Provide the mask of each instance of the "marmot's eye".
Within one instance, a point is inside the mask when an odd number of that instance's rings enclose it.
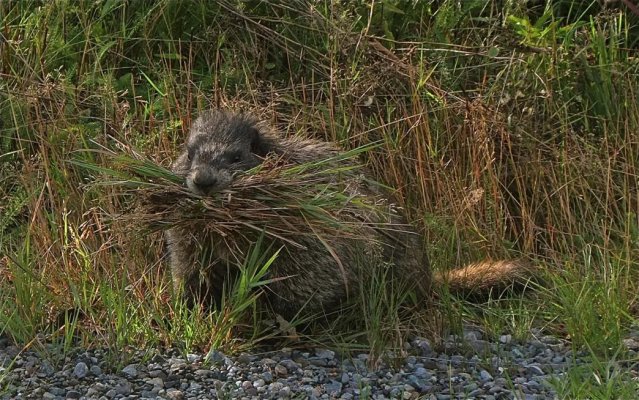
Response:
[[[228,158],[232,164],[236,164],[241,162],[242,160],[242,155],[239,153],[233,153],[235,154],[231,154]]]

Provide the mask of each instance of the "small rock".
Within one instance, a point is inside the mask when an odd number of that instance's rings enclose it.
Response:
[[[277,373],[275,374],[281,377],[284,377],[288,375],[288,371],[286,367],[281,364],[277,364],[274,368],[274,372]]]
[[[540,366],[539,366],[535,364],[531,364],[526,367],[526,371],[531,375],[534,376],[545,375],[545,373]]]
[[[308,360],[310,364],[315,366],[322,367],[328,367],[330,364],[329,360],[324,358],[316,357],[310,357]]]
[[[495,386],[490,387],[488,391],[490,394],[494,394],[505,391],[504,390],[504,388],[502,386],[498,385],[493,385]]]
[[[515,357],[520,358],[525,358],[524,354],[517,348],[516,347],[512,349],[511,352]]]
[[[123,395],[128,395],[132,392],[132,387],[131,383],[127,382],[122,382],[114,387],[116,394]]]
[[[42,377],[47,377],[51,376],[55,373],[55,369],[53,367],[49,362],[45,360],[40,366],[39,371]]]
[[[636,351],[639,350],[639,340],[632,338],[626,338],[628,339],[623,339],[623,343],[628,350],[632,350]]]
[[[326,359],[331,360],[335,358],[335,352],[331,350],[327,349],[318,349],[315,354],[316,356],[317,357]]]
[[[145,399],[153,399],[158,398],[158,392],[160,391],[152,390],[143,390],[140,392],[140,396]]]
[[[167,390],[165,394],[168,399],[173,400],[183,400],[185,396],[183,392],[177,389],[172,388]]]
[[[280,365],[286,368],[289,373],[293,372],[299,369],[300,368],[299,364],[294,361],[289,359],[285,359],[285,360],[280,361],[279,365]]]
[[[421,356],[426,357],[430,356],[433,352],[432,347],[429,340],[425,339],[419,339],[415,341],[415,343],[416,347],[420,350]]]
[[[459,355],[454,355],[450,357],[450,361],[453,366],[458,367],[465,363],[466,361],[466,357]]]
[[[152,370],[148,372],[149,377],[154,378],[160,378],[164,380],[168,377],[167,373],[164,371],[160,369],[155,369],[157,370]]]
[[[227,358],[225,354],[218,350],[213,349],[211,350],[210,350],[206,358],[206,361],[214,365],[224,365]]]
[[[481,332],[474,330],[469,330],[464,332],[464,339],[468,341],[474,341],[482,339],[482,335]]]
[[[237,358],[237,362],[241,364],[248,364],[256,359],[256,357],[246,353],[241,353]]]
[[[287,398],[291,396],[292,391],[290,387],[286,386],[283,386],[279,391],[278,395],[282,398]]]
[[[491,381],[493,380],[493,376],[487,371],[485,370],[481,370],[480,373],[480,378],[482,381],[483,382]]]
[[[430,379],[431,377],[431,375],[426,368],[422,367],[418,367],[417,369],[416,367],[414,374],[417,378],[426,379]]]
[[[338,395],[342,392],[342,383],[339,382],[331,379],[330,383],[324,385],[325,393],[332,397],[334,397]]]
[[[501,335],[499,339],[500,343],[504,344],[508,344],[512,342],[512,335],[508,334],[504,335]]]
[[[137,366],[136,364],[130,364],[123,368],[122,371],[123,374],[130,378],[133,378],[137,377],[138,373]]]
[[[163,388],[164,386],[164,380],[158,377],[154,377],[156,378],[151,378],[146,381],[149,384],[155,387],[158,387]]]
[[[194,371],[194,373],[195,375],[206,378],[207,377],[211,376],[215,373],[213,371],[206,369],[198,369]]]
[[[73,372],[73,373],[77,378],[81,379],[85,377],[88,373],[89,370],[87,364],[83,362],[78,362],[75,366]]]
[[[66,392],[66,390],[62,388],[56,387],[55,386],[49,388],[49,392],[57,396],[65,396]]]

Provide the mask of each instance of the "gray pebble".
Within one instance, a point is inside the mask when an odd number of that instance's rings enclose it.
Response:
[[[158,377],[154,377],[156,378],[151,378],[145,381],[149,384],[155,387],[160,387],[160,388],[164,387],[164,380]]]
[[[280,361],[280,365],[286,368],[289,373],[290,373],[294,372],[300,368],[299,364],[298,364],[294,361],[289,359],[285,359],[285,360]]]
[[[533,364],[526,366],[526,371],[531,375],[545,375],[544,371],[542,369],[539,365]]]
[[[55,372],[55,368],[46,360],[44,360],[40,366],[39,371],[39,375],[42,377],[48,377],[54,374]]]
[[[485,370],[481,370],[480,373],[480,380],[481,378],[482,382],[491,381],[493,380],[493,376],[487,371]]]
[[[237,357],[236,361],[241,364],[248,364],[257,358],[247,353],[243,353]]]
[[[330,366],[330,360],[326,359],[327,358],[314,357],[310,357],[308,360],[310,364],[321,367],[326,367]]]
[[[168,376],[167,372],[164,371],[160,369],[155,369],[148,372],[148,375],[153,378],[157,378],[166,379]]]
[[[469,330],[464,332],[464,339],[468,341],[474,341],[482,339],[482,335],[481,332],[473,330]]]
[[[87,364],[83,362],[78,362],[75,366],[73,372],[73,373],[76,377],[81,379],[85,377],[88,373],[89,370]]]
[[[335,352],[331,350],[327,349],[320,349],[316,350],[316,355],[317,357],[326,359],[331,360],[335,358]]]
[[[503,344],[510,344],[512,341],[512,335],[508,334],[506,335],[501,335],[499,339],[499,342]]]
[[[623,339],[623,343],[627,349],[635,351],[638,351],[639,349],[639,340],[634,338],[629,338],[627,339]]]
[[[284,387],[282,387],[279,391],[279,396],[283,398],[287,398],[291,396],[292,392],[290,388],[291,387],[286,386]]]
[[[57,396],[65,396],[67,391],[65,389],[57,387],[53,386],[55,387],[50,387],[48,391],[53,394]]]
[[[281,364],[277,364],[274,368],[274,372],[277,373],[275,374],[281,377],[284,377],[288,375],[288,370],[285,366]]]
[[[130,378],[133,378],[137,377],[138,373],[137,366],[136,364],[130,364],[128,365],[122,369],[122,373],[126,376]]]
[[[504,388],[502,386],[498,385],[493,385],[495,386],[490,387],[488,391],[490,394],[494,394],[505,391],[504,390]]]
[[[102,373],[102,372],[101,368],[97,365],[92,365],[89,369],[92,375],[96,376],[100,376]]]
[[[127,382],[123,382],[115,386],[114,391],[115,389],[116,394],[122,395],[126,395],[130,394],[132,390],[132,386],[131,383]]]
[[[339,395],[342,391],[342,387],[343,387],[342,383],[337,381],[331,380],[330,383],[326,384],[324,387],[325,390],[328,395],[333,397]]]
[[[166,396],[168,399],[175,400],[183,400],[184,398],[185,397],[183,392],[179,390],[175,389],[168,389],[166,392]]]

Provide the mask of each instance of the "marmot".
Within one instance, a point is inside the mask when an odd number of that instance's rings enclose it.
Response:
[[[415,231],[403,230],[390,234],[371,228],[364,231],[367,240],[351,238],[333,238],[329,245],[312,236],[299,238],[299,242],[304,248],[284,248],[269,268],[269,284],[263,296],[275,312],[290,319],[301,310],[312,313],[335,310],[357,286],[364,279],[362,265],[378,264],[390,269],[391,275],[425,298],[431,297],[433,281],[440,283],[445,280],[453,291],[484,289],[513,281],[521,275],[522,267],[519,263],[506,261],[478,263],[455,271],[445,276],[433,275],[423,248],[422,238]],[[260,164],[267,155],[274,154],[294,164],[322,160],[342,153],[330,143],[309,139],[281,137],[262,128],[248,115],[214,110],[205,112],[198,117],[191,128],[184,150],[173,164],[172,169],[176,174],[185,178],[185,184],[192,193],[205,196],[222,191],[230,185],[236,172],[250,169]],[[225,239],[200,229],[195,221],[191,226],[170,228],[165,233],[174,285],[183,291],[189,302],[203,302],[219,304],[226,283],[236,276],[237,261],[231,259]],[[399,212],[394,214],[392,222],[406,225],[405,217]],[[367,194],[370,189],[363,185],[356,190]]]

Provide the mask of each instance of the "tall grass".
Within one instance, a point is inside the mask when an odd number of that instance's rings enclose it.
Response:
[[[491,317],[478,316],[453,299],[442,298],[442,316],[483,320],[494,327],[547,326],[550,331],[565,333],[598,356],[608,357],[636,315],[637,289],[639,110],[638,18],[619,3],[617,8],[600,9],[599,2],[550,1],[534,9],[524,1],[503,2],[451,1],[342,3],[300,0],[284,3],[267,1],[49,2],[29,1],[1,2],[0,96],[0,332],[26,344],[38,333],[87,344],[91,337],[108,346],[185,344],[189,347],[233,346],[229,329],[211,341],[216,321],[184,308],[172,293],[159,234],[133,239],[125,224],[106,223],[101,216],[125,211],[132,201],[114,186],[86,186],[92,175],[69,159],[106,164],[100,152],[80,151],[123,144],[138,149],[160,165],[168,166],[197,112],[208,107],[247,109],[288,135],[308,135],[338,142],[346,149],[381,140],[382,146],[365,154],[366,161],[378,179],[397,189],[397,198],[421,230],[434,267],[444,269],[487,257],[525,257],[548,268],[549,276],[534,302],[518,298],[508,307],[495,306]],[[357,347],[384,337],[383,345],[395,343],[374,313],[359,328],[380,334],[352,340],[343,332],[339,337]],[[394,299],[380,305],[368,302],[361,300],[375,311],[395,309]]]

